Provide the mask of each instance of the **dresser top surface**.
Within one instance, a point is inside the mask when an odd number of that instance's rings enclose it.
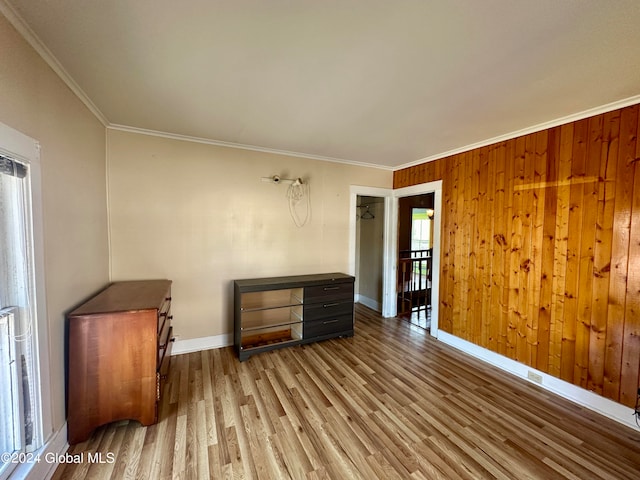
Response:
[[[71,317],[102,313],[107,313],[138,310],[158,309],[165,300],[172,282],[169,280],[143,280],[141,281],[129,281],[115,282],[80,306],[74,310],[68,315]]]
[[[306,286],[323,285],[333,283],[347,283],[355,281],[355,277],[342,273],[325,273],[323,274],[316,274],[292,276],[274,277],[249,279],[235,280],[234,283],[242,292],[257,291],[273,288],[293,288],[301,286]]]

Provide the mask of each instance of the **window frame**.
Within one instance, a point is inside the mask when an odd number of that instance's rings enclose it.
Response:
[[[37,426],[41,430],[43,445],[41,449],[46,447],[53,434],[49,358],[49,330],[46,299],[45,280],[44,241],[42,187],[40,152],[40,144],[34,139],[0,122],[0,153],[29,165],[29,181],[27,185],[27,193],[31,209],[31,230],[32,238],[35,302],[34,322],[36,326],[37,340],[35,355],[35,360],[38,372],[37,384],[39,388],[40,410],[41,425]],[[20,465],[15,469],[11,469],[3,474],[9,476],[24,467],[31,468],[27,465]]]

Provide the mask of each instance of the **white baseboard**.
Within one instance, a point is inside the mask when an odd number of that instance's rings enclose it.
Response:
[[[511,359],[440,330],[437,335],[438,340],[505,371],[524,379],[542,388],[574,402],[629,427],[637,430],[639,426],[635,423],[634,410],[587,390],[552,376]],[[540,383],[529,378],[530,372],[542,382]]]
[[[355,300],[358,303],[360,303],[378,312],[382,312],[382,307],[381,303],[375,300],[360,294],[359,294]]]
[[[233,334],[225,334],[220,335],[181,340],[176,340],[171,350],[171,356],[205,350],[221,348],[233,345]]]

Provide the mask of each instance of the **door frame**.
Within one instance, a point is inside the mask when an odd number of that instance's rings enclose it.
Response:
[[[442,180],[436,181],[392,190],[392,197],[389,224],[393,226],[388,235],[392,237],[389,247],[388,255],[393,258],[393,269],[388,273],[392,278],[387,279],[393,282],[393,297],[387,306],[383,305],[383,313],[388,313],[392,316],[397,316],[396,287],[396,271],[398,251],[398,220],[399,198],[428,194],[434,193],[434,212],[432,264],[431,311],[431,321],[430,334],[434,337],[438,337],[440,265],[441,239],[442,209]]]
[[[371,187],[350,185],[350,211],[349,230],[349,274],[355,276],[356,272],[356,255],[357,247],[356,243],[357,215],[357,196],[368,196],[382,198],[384,199],[383,249],[382,276],[383,281],[382,290],[382,316],[387,317],[396,315],[395,314],[387,315],[386,311],[390,289],[395,291],[395,278],[391,285],[389,285],[389,278],[395,275],[395,265],[389,261],[388,254],[391,250],[391,243],[393,236],[388,233],[393,230],[390,226],[391,217],[389,215],[393,197],[393,190],[387,188]],[[392,291],[391,295],[396,295]]]
[[[432,271],[432,310],[430,334],[437,338],[438,334],[439,290],[442,210],[442,180],[396,189],[350,185],[349,256],[349,274],[355,275],[356,255],[356,236],[357,196],[363,196],[384,197],[383,272],[382,310],[382,316],[386,318],[395,317],[397,313],[396,288],[397,279],[396,275],[398,248],[398,212],[399,198],[434,193],[434,226]]]

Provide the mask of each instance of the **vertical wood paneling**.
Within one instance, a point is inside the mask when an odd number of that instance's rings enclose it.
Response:
[[[596,240],[594,256],[594,277],[589,358],[589,375],[587,388],[603,395],[604,373],[604,360],[606,341],[606,329],[610,271],[611,265],[611,246],[613,231],[613,219],[617,160],[614,156],[618,150],[611,145],[617,145],[617,137],[619,133],[620,111],[615,111],[604,115],[603,122],[600,162],[600,170],[598,190],[598,207],[596,223]]]
[[[561,352],[561,367],[560,378],[569,382],[573,382],[575,366],[576,338],[578,307],[577,301],[578,293],[578,284],[580,276],[580,260],[582,236],[572,236],[572,241],[567,244],[567,268],[565,294],[565,315],[563,325],[563,334]],[[568,232],[582,232],[582,214],[584,190],[585,172],[586,145],[588,133],[588,120],[583,120],[575,123],[573,138],[571,165],[571,178],[573,182],[570,186],[569,199],[569,209]]]
[[[560,127],[560,144],[557,192],[557,203],[555,232],[552,292],[551,303],[552,308],[550,332],[549,373],[560,378],[562,344],[564,340],[563,336],[566,293],[567,256],[569,228],[569,205],[571,170],[572,143],[574,128],[574,124],[568,124]]]
[[[626,300],[622,366],[620,399],[622,403],[632,405],[637,397],[637,390],[633,388],[634,380],[640,385],[640,240],[640,140],[640,123],[639,121],[635,138],[636,144],[635,155],[631,160],[634,176],[631,212],[631,223]]]
[[[537,368],[546,372],[549,368],[549,356],[551,332],[552,295],[554,259],[553,255],[555,238],[555,222],[557,206],[557,188],[544,188],[545,193],[542,254],[539,319]],[[558,181],[558,162],[560,146],[560,128],[555,128],[549,131],[548,137],[549,141],[547,151],[548,156],[546,173],[547,185],[555,185]]]
[[[490,239],[492,261],[491,266],[491,295],[488,318],[483,318],[489,329],[487,342],[483,344],[493,351],[499,351],[498,345],[500,334],[499,328],[500,322],[496,320],[496,312],[500,312],[502,308],[502,285],[504,281],[503,267],[504,263],[503,257],[506,243],[504,229],[504,216],[493,214],[497,211],[502,212],[504,209],[505,199],[504,180],[505,182],[504,143],[490,147],[489,161],[494,167],[494,180],[493,184],[494,198],[494,208],[487,213],[492,217],[493,230]]]
[[[440,327],[446,331],[555,376],[632,407],[640,380],[640,159],[639,124],[640,106],[634,106],[394,172],[394,188],[443,179],[443,206],[440,311]]]
[[[529,305],[533,336],[531,340],[532,350],[531,360],[528,364],[534,366],[538,364],[540,340],[540,323],[539,319],[541,286],[544,233],[544,208],[547,188],[545,188],[547,180],[546,163],[548,140],[548,131],[542,131],[536,137],[533,198],[534,202],[534,216],[532,238],[532,271],[530,277],[532,285],[531,305]]]
[[[532,305],[532,274],[531,270],[533,261],[532,239],[533,195],[535,190],[534,179],[534,167],[536,134],[526,136],[525,142],[524,165],[523,189],[522,194],[522,250],[520,268],[520,276],[519,309],[521,313],[519,329],[519,346],[517,360],[530,365],[532,356],[532,344],[535,340],[531,319],[530,305]]]
[[[510,215],[512,219],[511,239],[509,259],[509,284],[508,309],[507,356],[517,360],[522,348],[521,340],[523,335],[521,330],[522,314],[520,308],[520,297],[521,283],[520,267],[522,260],[522,238],[523,234],[522,227],[522,201],[524,174],[525,138],[521,137],[515,140],[515,156],[513,177],[514,181]]]
[[[577,293],[578,315],[576,323],[576,338],[574,376],[573,383],[587,389],[588,381],[589,353],[589,340],[591,329],[591,309],[593,297],[594,261],[597,210],[598,204],[598,181],[602,135],[602,115],[588,120],[588,135],[585,156],[585,179],[582,202],[582,233],[580,253],[580,275]]]
[[[447,229],[442,229],[443,244],[442,255],[442,269],[441,273],[444,280],[440,295],[442,314],[443,319],[438,321],[446,331],[453,331],[453,308],[455,296],[454,294],[455,256],[455,229],[451,228],[451,220]],[[443,191],[443,219],[455,219],[455,206],[454,202],[458,189],[458,178],[457,157],[450,159],[451,168],[447,169],[446,180],[451,187]],[[433,305],[435,305],[435,299],[433,299]],[[443,159],[438,162],[444,162]]]
[[[469,330],[466,323],[468,292],[467,285],[469,281],[468,262],[468,249],[467,234],[469,227],[468,218],[465,218],[466,212],[465,206],[469,201],[470,180],[469,169],[469,152],[460,155],[460,166],[459,164],[460,177],[458,181],[462,186],[461,190],[456,199],[456,211],[455,215],[458,220],[456,224],[456,253],[454,277],[455,293],[453,325],[454,331],[458,330],[463,338],[469,340]]]
[[[482,149],[477,149],[472,152],[472,175],[471,190],[472,194],[471,205],[471,219],[470,223],[472,226],[470,238],[471,242],[471,250],[469,258],[473,265],[470,264],[469,271],[476,272],[474,276],[473,280],[469,286],[470,292],[469,298],[470,314],[469,318],[481,318],[482,308],[482,295],[484,270],[483,261],[483,246],[480,231],[485,229],[480,229],[481,221],[481,210],[480,206],[484,199],[480,186],[480,160],[482,153]],[[477,322],[473,321],[473,333],[471,339],[475,343],[480,343],[483,321]]]
[[[532,239],[533,229],[532,221],[534,217],[534,194],[536,190],[535,179],[535,155],[537,134],[527,135],[525,145],[524,184],[527,188],[523,189],[523,240],[522,240],[524,256],[520,266],[522,276],[520,296],[520,310],[522,314],[522,320],[521,327],[524,337],[523,337],[521,353],[518,357],[519,361],[530,365],[534,356],[534,345],[536,337],[533,327],[533,313],[530,308],[534,305],[533,296],[533,274],[532,270],[534,259]]]
[[[496,313],[500,316],[500,321],[499,332],[502,342],[502,350],[498,352],[513,359],[515,348],[513,334],[514,330],[510,317],[510,307],[509,300],[510,290],[512,243],[513,204],[514,170],[515,166],[513,160],[515,153],[515,140],[508,140],[505,144],[505,190],[507,193],[505,197],[504,213],[505,223],[504,227],[505,235],[505,251],[503,267],[504,277],[504,282],[502,290],[501,311]]]
[[[494,190],[492,187],[495,180],[495,164],[490,162],[490,148],[486,147],[482,149],[480,165],[480,197],[482,201],[479,212],[479,229],[481,236],[480,241],[482,273],[482,294],[478,303],[480,309],[479,313],[481,321],[481,326],[480,339],[476,342],[482,344],[487,344],[489,336],[491,320],[491,312],[492,274],[491,270],[492,260],[492,254],[491,250],[494,227],[493,223],[495,216],[490,213],[494,211]]]
[[[616,172],[616,185],[613,228],[614,233],[612,245],[609,302],[607,313],[607,348],[605,354],[605,372],[604,395],[610,398],[618,398],[620,389],[620,381],[622,362],[623,338],[625,311],[631,223],[631,209],[634,177],[633,170],[636,145],[635,139],[637,131],[638,111],[637,107],[632,107],[622,110],[620,125],[619,145]]]

